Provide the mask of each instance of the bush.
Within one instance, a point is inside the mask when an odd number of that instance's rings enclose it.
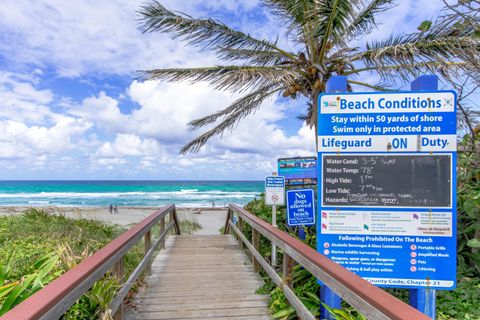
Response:
[[[91,254],[104,246],[125,230],[121,227],[100,222],[82,219],[78,220],[70,219],[60,215],[50,215],[41,210],[29,209],[23,215],[0,217],[0,282],[0,315],[4,314],[15,306],[76,265]],[[111,276],[107,275],[101,280],[67,312],[64,319],[93,319],[98,317],[99,310],[104,311],[105,306],[109,303],[118,286]],[[125,268],[127,276],[133,271],[143,256],[143,244],[139,243],[125,255]]]

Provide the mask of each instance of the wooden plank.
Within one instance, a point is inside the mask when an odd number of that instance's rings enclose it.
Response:
[[[202,318],[202,320],[270,320],[272,316],[268,315],[263,315],[245,316],[241,316],[235,315],[233,316],[219,316],[206,318]],[[142,320],[153,319],[158,319],[160,318],[155,318],[155,315],[150,315],[150,316],[141,314],[143,315],[138,315],[136,319]],[[199,319],[197,318],[188,318],[191,319]]]
[[[157,297],[159,300],[166,299],[173,297],[183,297],[185,300],[185,291],[171,292],[165,292],[161,290],[154,292],[149,290],[149,291],[140,294],[138,298],[140,301],[144,298],[152,298]],[[239,289],[234,291],[237,296],[232,296],[232,290],[224,289],[214,293],[214,297],[223,296],[233,299],[239,299],[243,296],[252,295],[252,290]],[[211,298],[212,296],[210,292],[192,292],[188,294],[188,297],[200,297]]]
[[[220,317],[235,317],[235,319],[240,316],[268,316],[269,314],[268,309],[263,307],[259,307],[255,308],[235,308],[213,309],[187,310],[181,310],[161,312],[143,312],[141,311],[136,314],[136,319],[155,319],[159,320],[164,319],[202,319]]]
[[[290,289],[293,289],[293,275],[294,261],[287,253],[283,253],[283,265],[282,263],[283,269],[283,281],[287,284]]]
[[[232,298],[235,302],[252,301],[259,301],[268,302],[269,298],[268,296],[260,295],[256,294],[232,295],[226,294],[219,297],[216,293],[212,295],[205,294],[197,295],[188,295],[188,301],[185,301],[185,296],[164,296],[159,299],[158,295],[142,296],[141,299],[142,304],[147,305],[151,304],[160,305],[175,305],[179,304],[184,305],[201,303],[207,300],[210,302],[223,302],[227,300],[232,300]]]
[[[159,253],[152,265],[152,275],[145,278],[147,285],[146,290],[138,295],[137,300],[140,304],[136,307],[137,311],[128,319],[246,319],[271,319],[268,306],[269,296],[256,294],[256,290],[264,283],[259,275],[252,271],[251,263],[243,251],[239,249],[238,243],[233,235],[197,236],[182,236],[169,237],[166,242],[166,249]]]
[[[252,232],[252,242],[253,246],[257,251],[259,250],[260,240],[260,234],[257,230],[253,229]],[[256,258],[252,255],[252,259],[253,269],[255,272],[259,272],[260,270],[260,264]]]
[[[122,257],[114,266],[112,274],[121,284],[123,282],[124,274],[124,258]],[[124,318],[124,305],[125,304],[121,303],[118,309],[114,314],[113,316],[113,320],[123,320]]]
[[[151,304],[144,304],[142,307],[142,312],[160,312],[177,311],[180,307],[183,312],[188,311],[221,309],[236,308],[234,309],[245,308],[261,308],[265,306],[265,301],[260,300],[242,301],[213,301],[206,300],[202,302],[198,302],[194,304],[189,303],[187,299],[185,299],[185,303],[181,303],[173,305],[171,304],[167,305]]]

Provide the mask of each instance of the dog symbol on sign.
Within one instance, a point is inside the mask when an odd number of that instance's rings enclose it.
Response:
[[[274,203],[276,203],[279,199],[278,195],[274,194],[271,198]]]

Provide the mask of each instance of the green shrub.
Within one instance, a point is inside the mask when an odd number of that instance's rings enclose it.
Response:
[[[8,216],[0,217],[0,273],[0,315],[5,313],[71,268],[111,241],[126,229],[115,225],[105,224],[101,222],[83,219],[77,220],[67,218],[61,215],[50,215],[41,210],[30,209],[20,216]],[[79,299],[65,315],[63,319],[92,319],[97,318],[110,319],[107,307],[118,288],[118,282],[108,274],[96,283],[88,293]],[[125,272],[128,276],[138,264],[143,256],[143,243],[140,242],[125,255]]]

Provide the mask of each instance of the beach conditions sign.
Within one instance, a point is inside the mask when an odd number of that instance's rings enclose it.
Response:
[[[318,175],[320,184],[318,190],[318,249],[325,255],[374,284],[387,287],[414,288],[453,289],[456,284],[456,201],[455,195],[456,175],[456,94],[451,91],[386,93],[325,94],[319,97],[318,148]]]

